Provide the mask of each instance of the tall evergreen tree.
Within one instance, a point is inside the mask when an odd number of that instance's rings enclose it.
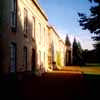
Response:
[[[73,46],[73,52],[72,50],[73,58],[73,65],[82,65],[83,63],[83,58],[82,54],[83,50],[82,51],[81,45],[79,41],[77,43],[76,39],[74,39]]]
[[[71,48],[73,48],[72,52],[73,60],[73,65],[78,65],[78,45],[76,39],[74,37],[73,47]]]
[[[68,35],[66,36],[65,45],[67,46],[71,46],[71,45]]]
[[[77,44],[78,46],[78,65],[82,65],[83,63],[83,58],[82,53],[83,51],[80,43],[79,40]]]
[[[65,60],[65,66],[71,65],[71,52],[67,49],[66,48]],[[66,35],[65,45],[68,47],[71,47],[71,45],[68,35]]]

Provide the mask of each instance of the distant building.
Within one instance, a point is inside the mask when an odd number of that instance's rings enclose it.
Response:
[[[17,72],[34,71],[34,69],[42,70],[43,69],[46,71],[48,71],[49,62],[52,66],[52,61],[56,61],[57,50],[61,52],[61,61],[63,67],[64,65],[64,57],[66,48],[67,48],[63,42],[58,35],[54,28],[49,26],[48,23],[48,18],[38,3],[37,0],[1,0],[0,3],[0,41],[2,41],[3,48],[2,46],[0,49],[3,49],[1,51],[3,51],[4,57],[2,62],[3,72],[7,73],[10,72]]]
[[[56,31],[54,27],[50,26],[49,27],[49,51],[50,49],[49,53],[51,50],[51,55],[49,55],[49,59],[52,60],[49,62],[53,63],[51,62],[56,62],[56,66],[57,64],[59,66],[60,64],[60,67],[66,66],[65,65],[66,60],[65,62],[66,58],[65,60],[66,51],[68,51],[68,55],[69,53],[68,58],[67,60],[69,61],[69,59],[71,63],[71,58],[69,58],[69,55],[71,57],[71,47],[67,45],[65,45],[65,44]]]

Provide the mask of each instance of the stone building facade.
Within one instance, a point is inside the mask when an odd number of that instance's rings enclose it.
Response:
[[[2,43],[3,47],[0,47],[0,49],[2,49],[4,55],[2,63],[3,68],[3,72],[7,73],[10,72],[17,72],[34,71],[34,69],[42,70],[43,68],[45,71],[49,71],[48,70],[49,63],[51,63],[49,59],[56,61],[56,57],[57,51],[60,51],[61,53],[61,57],[62,61],[61,62],[64,67],[64,55],[66,48],[66,47],[53,27],[49,26],[48,23],[48,18],[38,3],[37,0],[1,0],[0,3],[0,41],[2,41]]]
[[[63,67],[65,64],[65,55],[67,47],[63,41],[58,34],[55,28],[51,26],[49,26],[49,32],[48,30],[49,38],[49,51],[50,49],[49,53],[51,50],[51,56],[48,58],[52,60],[51,61],[56,63],[57,66]]]

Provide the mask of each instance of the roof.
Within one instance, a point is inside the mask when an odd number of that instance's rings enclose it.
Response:
[[[56,31],[54,27],[50,25],[49,24],[49,28],[53,29],[53,30],[59,39],[59,41],[61,41],[65,46],[65,43],[64,42]]]
[[[32,0],[35,5],[38,9],[44,18],[48,21],[48,17],[47,16],[43,10],[40,5],[37,1],[38,0]]]

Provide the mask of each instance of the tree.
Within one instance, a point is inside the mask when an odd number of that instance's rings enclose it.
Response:
[[[86,16],[88,15],[82,13],[78,13],[78,14],[80,18],[79,22],[80,24],[80,26],[84,27],[81,29],[86,30],[87,28],[90,32],[95,34],[97,36],[92,37],[94,41],[95,40],[99,41],[100,39],[100,0],[89,0],[91,3],[94,2],[98,4],[96,6],[92,6],[90,9],[90,14],[91,12],[90,16]]]
[[[90,10],[90,14],[88,17],[87,15],[82,13],[78,13],[78,14],[80,18],[79,23],[80,23],[80,27],[81,25],[83,30],[89,29],[88,30],[91,32],[89,33],[93,33],[96,35],[91,38],[95,41],[97,41],[96,45],[95,43],[94,45],[96,53],[98,60],[100,57],[100,53],[99,55],[100,49],[100,0],[88,0],[92,3],[93,2],[97,4],[97,5],[91,7]]]
[[[71,65],[71,54],[69,50],[67,49],[66,48],[65,59],[65,66]],[[71,45],[68,35],[66,35],[65,44],[67,47],[70,47]]]
[[[71,45],[68,35],[66,36],[65,45],[67,46],[71,46]]]
[[[77,44],[78,46],[78,65],[82,65],[83,63],[83,56],[82,55],[83,51],[80,43],[79,40]]]
[[[82,65],[83,63],[83,56],[82,55],[83,51],[81,47],[81,45],[79,41],[77,43],[76,39],[74,39],[73,46],[73,52],[72,50],[73,54],[72,52],[73,58],[73,65]]]
[[[86,65],[88,56],[88,49],[86,49],[82,51],[82,59],[83,57],[82,61],[82,65]]]
[[[78,45],[75,38],[74,37],[73,47],[71,48],[73,48],[72,52],[73,60],[73,65],[78,65]]]
[[[100,41],[95,44],[94,45],[94,46],[96,53],[97,62],[100,63]]]

